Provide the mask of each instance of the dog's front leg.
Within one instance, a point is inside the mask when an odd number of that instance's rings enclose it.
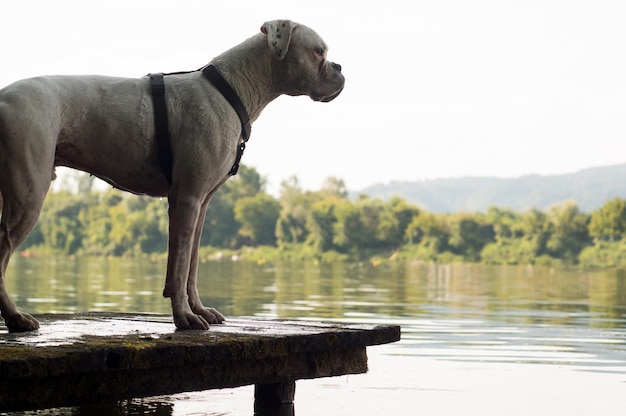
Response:
[[[191,263],[192,253],[198,249],[193,247],[196,243],[195,234],[203,200],[193,197],[182,197],[172,192],[169,197],[169,242],[166,281],[163,296],[171,298],[172,311],[174,322],[178,329],[209,329],[209,324],[205,318],[194,313],[190,306],[187,291],[187,286]]]
[[[203,305],[198,292],[197,285],[198,263],[198,250],[208,204],[211,198],[210,194],[205,200],[201,208],[196,227],[192,249],[189,274],[187,285],[187,290],[190,307],[195,314],[202,316],[205,320],[211,324],[221,324],[226,318],[217,310]]]

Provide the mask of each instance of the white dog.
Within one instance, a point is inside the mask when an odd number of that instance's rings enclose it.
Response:
[[[2,209],[0,224],[0,311],[10,332],[36,330],[40,325],[31,315],[18,312],[3,284],[9,257],[24,240],[36,223],[56,166],[67,166],[88,172],[123,190],[160,197],[167,196],[169,205],[169,248],[164,296],[171,298],[173,318],[178,329],[209,329],[209,324],[222,322],[225,318],[219,311],[202,305],[197,289],[197,262],[198,246],[207,205],[213,194],[236,169],[249,128],[246,112],[250,122],[256,120],[265,106],[280,95],[307,95],[316,101],[331,102],[341,91],[345,83],[340,66],[326,60],[327,46],[315,32],[306,26],[285,20],[264,23],[260,33],[215,58],[211,67],[240,100],[243,110],[221,92],[203,71],[164,75],[166,111],[169,127],[171,152],[162,164],[163,154],[155,138],[155,105],[148,78],[131,79],[96,76],[46,76],[19,81],[0,90],[0,205]]]

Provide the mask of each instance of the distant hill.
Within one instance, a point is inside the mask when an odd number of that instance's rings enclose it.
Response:
[[[603,205],[607,200],[617,197],[626,198],[626,164],[610,166],[586,169],[571,174],[555,175],[529,175],[516,178],[472,177],[426,180],[414,182],[394,181],[387,184],[378,184],[362,189],[360,193],[383,199],[388,199],[394,196],[398,196],[430,212],[450,213],[455,212],[485,212],[490,205],[521,212],[534,208],[545,210],[550,206],[569,199],[577,201],[580,211],[589,213]]]

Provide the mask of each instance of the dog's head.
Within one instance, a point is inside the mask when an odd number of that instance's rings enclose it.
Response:
[[[327,102],[331,101],[338,96],[344,87],[345,79],[341,71],[341,65],[326,60],[327,46],[320,36],[313,30],[303,25],[287,20],[266,21],[261,28],[261,32],[267,37],[267,42],[270,52],[273,56],[272,76],[274,85],[280,89],[282,93],[290,95],[307,95],[315,101]]]

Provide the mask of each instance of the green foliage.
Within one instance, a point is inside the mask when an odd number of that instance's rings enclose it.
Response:
[[[492,206],[488,208],[485,218],[486,221],[493,226],[494,235],[496,240],[500,240],[514,237],[519,238],[522,234],[522,233],[519,227],[519,215],[511,210],[507,209],[503,209]]]
[[[241,166],[238,175],[230,180],[213,196],[208,208],[201,240],[201,251],[205,257],[244,255],[264,262],[268,258],[363,258],[374,256],[379,260],[388,257],[441,262],[466,261],[496,264],[581,264],[585,266],[626,266],[626,200],[615,198],[590,214],[580,212],[576,203],[568,201],[544,211],[533,209],[522,213],[491,206],[485,213],[437,214],[425,211],[398,197],[385,201],[363,195],[350,200],[343,180],[330,177],[319,191],[302,191],[295,176],[282,183],[280,198],[276,199],[264,192],[265,181],[253,168]],[[124,255],[161,254],[167,250],[168,221],[166,200],[135,196],[115,190],[94,192],[91,181],[75,174],[73,192],[65,190],[51,193],[48,197],[38,223],[21,249],[44,250],[65,254]]]
[[[590,243],[589,230],[589,216],[579,212],[577,204],[572,201],[568,201],[563,204],[551,207],[548,211],[548,215],[551,225],[550,234],[546,242],[546,246],[547,252],[551,257],[563,259],[566,263],[576,263],[579,254],[582,249]]]
[[[276,223],[279,217],[280,211],[280,203],[267,194],[259,193],[254,196],[246,197],[237,200],[234,208],[235,218],[241,225],[239,230],[239,234],[244,240],[246,244],[255,245],[274,245],[276,241],[275,233]]]
[[[39,220],[39,229],[43,240],[43,244],[53,251],[70,254],[75,254],[81,246],[84,235],[84,228],[78,214],[89,207],[88,201],[81,198],[66,191],[62,191],[51,195],[48,199],[45,210],[43,210]]]
[[[297,243],[301,243],[307,240],[309,233],[307,226],[308,219],[311,214],[314,203],[322,197],[310,192],[303,193],[299,185],[298,179],[294,176],[281,183],[281,194],[280,198],[281,212],[276,225],[276,235],[279,246]]]
[[[333,243],[344,252],[349,252],[362,246],[366,241],[373,240],[372,236],[368,233],[361,214],[360,207],[348,200],[344,200],[339,204],[335,204],[335,210],[328,210],[328,214],[335,214],[328,219],[328,223],[335,223],[332,231],[334,234]]]
[[[537,257],[537,247],[535,239],[509,238],[500,238],[495,242],[487,244],[480,253],[481,260],[485,263],[490,264],[535,264]]]
[[[619,241],[597,241],[593,246],[588,246],[582,250],[579,256],[579,261],[582,266],[589,267],[624,267],[626,264],[626,240],[621,240]]]
[[[626,233],[626,200],[616,198],[607,202],[599,209],[592,213],[589,226],[589,232],[592,237],[605,241],[616,241],[622,239]]]
[[[481,257],[481,251],[485,245],[494,241],[495,238],[494,225],[487,223],[477,215],[469,214],[461,214],[451,217],[449,245],[453,253],[463,256],[467,261],[480,261]]]
[[[448,250],[448,241],[450,237],[450,233],[446,219],[443,214],[434,214],[426,212],[420,212],[419,215],[415,216],[409,224],[405,232],[405,241],[409,244],[415,244],[427,247],[431,247],[435,252],[443,252]]]
[[[390,199],[389,208],[393,216],[397,222],[397,226],[394,233],[390,233],[389,243],[394,246],[400,246],[403,244],[408,226],[413,220],[413,218],[419,215],[420,211],[416,206],[411,205],[404,199],[398,197],[394,197]]]
[[[335,205],[330,201],[318,201],[311,207],[311,211],[307,217],[306,227],[308,232],[306,243],[314,247],[319,252],[325,252],[333,249],[333,238],[334,232],[333,230],[336,219],[334,211]]]
[[[242,198],[255,196],[257,193],[262,192],[265,185],[265,180],[259,175],[257,171],[244,165],[240,165],[238,173],[235,177],[227,181],[214,195],[208,206],[203,226],[203,232],[200,244],[204,246],[208,245],[216,247],[235,248],[240,244],[239,225],[235,218],[235,205],[238,200]]]

